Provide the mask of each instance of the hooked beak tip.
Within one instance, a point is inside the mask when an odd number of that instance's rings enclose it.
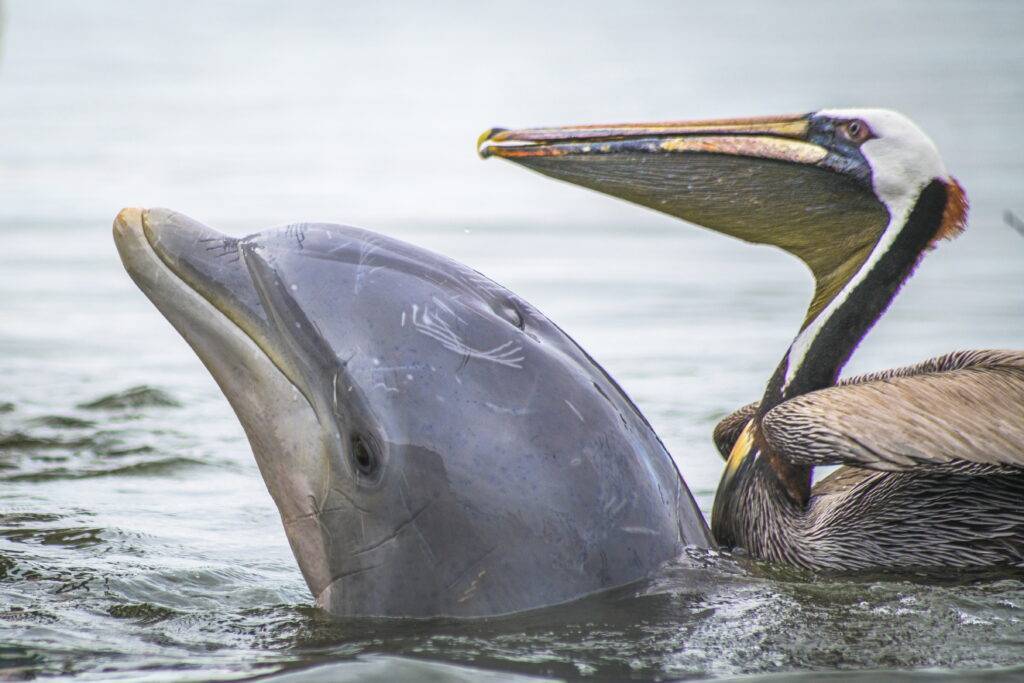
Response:
[[[476,149],[478,154],[482,159],[486,159],[494,155],[494,138],[501,133],[505,132],[507,129],[495,127],[485,131],[478,137]]]

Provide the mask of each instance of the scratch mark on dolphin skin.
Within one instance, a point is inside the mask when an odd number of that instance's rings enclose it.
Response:
[[[460,274],[463,284],[467,285],[470,289],[478,288],[489,294],[504,294],[509,293],[507,289],[479,272],[468,268],[462,268]]]
[[[216,258],[222,258],[229,255],[233,255],[233,258],[229,259],[229,263],[237,262],[240,258],[240,253],[237,247],[237,241],[215,237],[203,238],[198,239],[198,243],[203,244],[212,244],[204,249],[207,251],[215,251]]]
[[[338,260],[338,255],[343,254],[351,245],[353,241],[349,240],[340,244],[332,246],[331,249],[322,255],[314,254],[310,255],[314,258],[319,258],[325,260]],[[330,239],[334,239],[333,233],[328,232],[327,234]]]
[[[335,512],[344,512],[349,510],[351,508],[345,507],[333,507],[316,510],[312,512],[299,515],[283,520],[283,525],[289,525],[295,522],[301,521],[316,516],[318,517]]]
[[[445,590],[449,591],[461,580],[468,574],[475,569],[498,549],[497,545],[491,547],[480,556],[468,564],[446,585]],[[480,575],[476,576],[478,580]]]
[[[364,281],[367,277],[380,268],[380,266],[367,268],[370,260],[379,249],[379,239],[375,237],[368,237],[361,243],[356,275],[353,284],[353,291],[357,294],[361,291],[364,285]]]
[[[382,566],[385,563],[380,563],[343,572],[342,573],[332,577],[329,583],[328,583],[317,597],[319,597],[331,590],[336,583],[346,578],[373,570]]]
[[[628,500],[624,498],[619,499],[610,499],[604,506],[604,511],[607,516],[615,516],[628,504]]]
[[[286,236],[295,240],[296,245],[299,249],[303,249],[303,243],[306,238],[306,229],[307,225],[303,223],[286,226],[285,232]]]
[[[437,558],[433,552],[431,544],[427,538],[414,520],[409,520],[413,522],[413,527],[424,546],[432,563],[436,564]],[[429,503],[415,513],[417,518],[420,513],[430,505]]]
[[[508,414],[518,416],[527,415],[535,412],[531,409],[527,408],[513,408],[501,406],[490,402],[484,402],[485,405],[494,412],[502,414]]]
[[[510,340],[490,349],[477,349],[470,346],[462,339],[452,327],[451,323],[442,316],[440,306],[431,312],[429,305],[421,309],[417,304],[412,304],[412,322],[417,331],[441,343],[444,348],[468,357],[462,364],[468,363],[468,358],[477,358],[520,370],[525,357],[522,353],[523,347]],[[462,320],[452,313],[457,320]]]
[[[478,589],[480,580],[486,574],[487,570],[485,569],[479,572],[470,585],[463,594],[456,602],[462,603],[469,599]]]
[[[624,526],[619,529],[627,533],[634,534],[657,536],[658,532],[653,529],[646,527]]]
[[[402,532],[406,528],[411,524],[415,526],[415,520],[434,502],[431,500],[415,511],[411,516],[396,527],[391,533],[387,534],[382,538],[370,544],[357,549],[353,553],[353,555],[360,555],[378,548],[387,543],[396,539]]]
[[[354,499],[342,489],[336,486],[331,486],[328,490],[335,492],[352,505],[356,509],[362,512],[364,512],[372,516],[374,515],[373,511],[358,505]],[[333,508],[333,510],[341,509],[343,508]]]
[[[435,305],[435,306],[443,310],[452,316],[462,324],[466,324],[466,321],[462,318],[451,308],[435,296],[430,297]]]
[[[401,314],[401,327],[405,328],[406,320],[406,313],[404,309]]]
[[[579,419],[579,420],[585,424],[586,422],[582,415],[574,405],[567,399],[562,399],[565,403]]]
[[[436,557],[429,542],[415,522],[420,515],[435,502],[436,497],[432,498],[414,512],[412,512],[405,494],[405,489],[410,487],[404,469],[402,472],[402,479],[404,486],[400,486],[399,491],[403,505],[411,514],[409,519],[398,527],[395,532],[396,535],[403,528],[411,524],[422,542],[432,562],[436,563]]]
[[[402,380],[408,381],[412,381],[414,377],[410,370],[418,371],[422,368],[416,364],[406,364],[408,365],[378,366],[371,369],[371,376],[374,383],[374,388],[381,388],[390,393],[399,393]]]

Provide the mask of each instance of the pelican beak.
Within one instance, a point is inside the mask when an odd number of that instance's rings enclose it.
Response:
[[[776,245],[804,259],[815,271],[824,251],[841,247],[834,240],[851,239],[859,248],[864,224],[885,226],[886,211],[863,181],[848,171],[850,164],[829,147],[830,140],[814,128],[813,115],[786,116],[642,124],[596,125],[514,130],[490,129],[477,141],[481,157],[500,157],[555,178],[618,197],[748,241]]]
[[[535,158],[590,155],[595,156],[628,153],[699,153],[726,154],[814,164],[828,155],[824,148],[805,142],[809,127],[808,116],[787,116],[642,124],[594,125],[512,130],[492,128],[478,138],[478,153],[484,158],[495,156],[512,160]]]

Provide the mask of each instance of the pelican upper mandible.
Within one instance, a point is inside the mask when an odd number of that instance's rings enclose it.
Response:
[[[756,558],[827,570],[1024,567],[1024,351],[959,351],[912,366],[839,381],[842,367],[925,255],[939,241],[957,236],[965,227],[968,205],[963,189],[948,172],[932,140],[904,115],[883,109],[843,109],[777,117],[487,131],[478,142],[480,155],[505,158],[550,176],[619,197],[747,241],[777,246],[802,259],[815,277],[815,290],[803,324],[768,381],[761,399],[728,416],[715,430],[715,443],[728,460],[713,507],[712,529],[720,545],[743,548]],[[845,465],[812,487],[812,468],[830,464]]]

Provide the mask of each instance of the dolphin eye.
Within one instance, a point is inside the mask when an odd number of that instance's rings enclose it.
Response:
[[[874,136],[866,123],[857,119],[844,122],[840,125],[839,129],[842,135],[849,140],[856,143],[861,143]]]
[[[358,435],[352,437],[350,450],[353,463],[357,471],[364,476],[371,476],[375,474],[379,466],[379,459],[373,446],[365,439]]]

